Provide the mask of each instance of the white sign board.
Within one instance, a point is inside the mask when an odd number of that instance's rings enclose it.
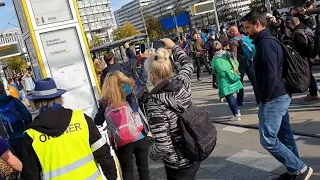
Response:
[[[70,7],[69,0],[30,0],[34,16],[35,21],[37,25],[38,26],[50,24],[60,22],[71,20],[73,19],[72,12]]]
[[[32,65],[35,74],[40,74],[40,69],[44,77],[52,77],[55,81],[58,87],[68,91],[63,95],[64,101],[63,106],[74,110],[81,109],[89,116],[94,117],[98,106],[98,101],[99,95],[97,87],[98,83],[95,79],[89,49],[86,42],[83,29],[81,29],[81,21],[77,18],[76,5],[76,1],[70,0],[15,0],[15,2],[23,4],[25,14],[32,27],[27,35],[31,36],[32,40],[29,38],[24,38],[29,51]],[[37,61],[36,55],[39,59]]]
[[[1,44],[0,47],[0,59],[4,59],[7,58],[21,55],[20,48],[19,49],[19,44],[16,42],[12,42],[14,43]]]
[[[63,96],[65,101],[64,107],[72,109],[82,109],[88,115],[92,117],[93,113],[95,113],[94,108],[96,106],[94,93],[90,84],[89,76],[87,72],[84,55],[81,47],[77,32],[75,27],[68,28],[42,33],[40,33],[40,39],[41,39],[45,55],[45,58],[49,68],[51,76],[55,80],[58,87],[59,88],[67,90],[67,93]]]
[[[191,9],[192,15],[198,15],[205,14],[210,12],[214,12],[215,11],[215,7],[214,3],[216,2],[213,1],[206,1],[208,2],[203,2],[195,4],[192,7],[191,5]]]

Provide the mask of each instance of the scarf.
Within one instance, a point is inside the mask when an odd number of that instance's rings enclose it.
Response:
[[[54,103],[50,106],[52,107],[48,106],[41,108],[39,112],[41,113],[39,114],[41,114],[47,111],[57,109],[62,108],[62,105]]]

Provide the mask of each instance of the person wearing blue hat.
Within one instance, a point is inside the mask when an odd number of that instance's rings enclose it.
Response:
[[[62,89],[58,89],[55,82],[51,77],[35,82],[35,87],[33,92],[27,96],[37,110],[38,109],[40,114],[36,116],[33,122],[27,126],[23,140],[24,150],[22,156],[22,161],[24,165],[22,173],[23,179],[28,180],[53,179],[67,180],[72,179],[103,179],[96,163],[99,163],[106,178],[110,180],[117,180],[117,172],[115,163],[110,153],[110,148],[107,142],[102,137],[92,119],[83,113],[82,110],[73,110],[67,109],[62,106],[63,102],[62,96],[66,91]]]

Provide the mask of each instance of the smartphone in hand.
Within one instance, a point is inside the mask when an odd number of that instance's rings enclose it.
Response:
[[[162,41],[158,40],[154,41],[153,40],[151,47],[157,50],[158,49],[160,48],[164,48],[165,46],[165,45]]]

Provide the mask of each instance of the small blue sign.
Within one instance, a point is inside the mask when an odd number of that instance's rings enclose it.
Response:
[[[168,30],[176,28],[176,24],[174,16],[169,16],[171,17],[163,18],[161,21],[161,23],[163,30]],[[176,15],[177,22],[177,26],[180,27],[184,26],[189,25],[189,17],[187,13],[182,13],[184,14],[180,14]]]

